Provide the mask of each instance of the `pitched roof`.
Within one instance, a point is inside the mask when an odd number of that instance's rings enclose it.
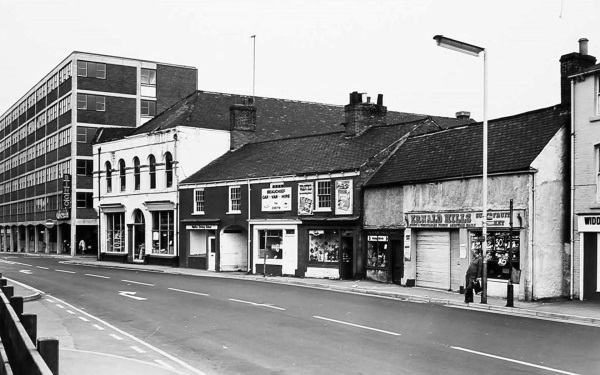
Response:
[[[341,124],[344,120],[344,107],[340,105],[332,105],[319,103],[260,97],[254,97],[254,104],[256,111],[256,141],[262,141],[275,139],[333,132],[342,130]],[[247,96],[241,95],[211,92],[199,90],[186,97],[138,128],[129,128],[129,135],[143,134],[158,130],[162,130],[182,126],[222,130],[230,130],[230,105],[243,103]],[[418,120],[429,117],[425,115],[388,111],[387,123],[395,123]],[[441,117],[433,117],[434,121],[444,128],[463,124],[469,120]],[[114,138],[106,139],[100,136],[95,143],[100,143],[115,140]]]
[[[181,182],[181,184],[191,184],[251,178],[264,178],[277,176],[301,175],[356,170],[381,151],[394,144],[409,132],[421,127],[434,126],[429,118],[401,124],[373,126],[357,137],[347,137],[344,131],[317,135],[281,139],[248,144],[234,151],[229,151]]]
[[[481,122],[418,136],[411,136],[381,167],[364,186],[413,183],[460,177],[477,176],[482,174],[483,164],[483,127]],[[568,125],[570,118],[568,107],[554,106],[488,122],[488,173],[510,172],[530,169],[532,163],[542,150],[561,127]]]

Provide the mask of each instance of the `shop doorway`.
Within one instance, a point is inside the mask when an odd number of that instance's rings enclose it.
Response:
[[[404,268],[403,241],[402,240],[392,240],[391,243],[393,264],[392,267],[392,282],[395,284],[401,285],[402,281]]]
[[[346,280],[353,279],[353,263],[354,241],[354,236],[346,236],[342,235],[341,240],[341,256],[340,277]]]
[[[215,271],[216,259],[216,241],[215,236],[210,235],[209,234],[207,243],[208,249],[208,270],[213,271]]]
[[[417,233],[416,266],[416,285],[422,287],[428,287],[450,290],[450,233],[445,231],[424,230]]]
[[[137,209],[134,212],[133,237],[133,262],[143,262],[144,260],[146,250],[145,241],[145,221],[144,216],[141,210]]]
[[[600,233],[583,233],[583,300],[600,301],[600,292],[598,292],[598,287],[600,283],[598,272],[598,263],[599,259],[598,254],[598,243],[599,245],[598,237]]]

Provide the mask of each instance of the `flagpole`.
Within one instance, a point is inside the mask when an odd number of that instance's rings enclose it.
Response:
[[[251,37],[253,40],[253,75],[252,92],[253,100],[255,96],[255,65],[256,47],[256,35],[252,35]]]

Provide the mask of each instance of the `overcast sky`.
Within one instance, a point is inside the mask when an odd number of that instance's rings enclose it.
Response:
[[[561,55],[578,51],[578,39],[589,38],[589,54],[600,57],[600,0],[509,0],[493,1],[471,0],[211,0],[138,1],[120,0],[89,1],[85,0],[0,0],[0,115],[74,50],[198,67],[198,89],[211,91],[252,95],[253,55],[255,50],[255,94],[261,96],[345,105],[351,91],[363,92],[375,99],[381,93],[389,110],[454,117],[456,111],[468,110],[477,121],[483,118],[483,59],[437,47],[432,36],[440,34],[485,48],[488,52],[489,118],[507,116],[554,105],[560,102],[559,59]]]

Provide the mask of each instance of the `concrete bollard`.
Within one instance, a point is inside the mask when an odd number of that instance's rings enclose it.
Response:
[[[46,338],[39,338],[37,341],[37,349],[41,356],[44,360],[48,367],[54,375],[59,375],[59,342],[57,339],[45,337]]]
[[[2,286],[2,291],[6,297],[8,299],[9,299],[14,296],[14,288],[15,287],[6,285],[7,286]]]
[[[23,297],[21,296],[14,296],[10,297],[10,304],[13,309],[19,318],[20,320],[20,318],[23,313]]]
[[[35,314],[22,314],[20,319],[22,324],[28,335],[31,340],[32,343],[36,343],[37,337],[37,315]]]

